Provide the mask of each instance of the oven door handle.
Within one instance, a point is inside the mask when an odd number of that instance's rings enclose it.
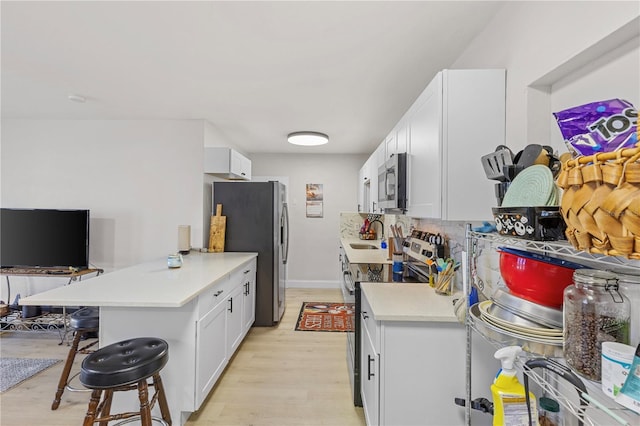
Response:
[[[343,285],[349,293],[352,296],[355,292],[355,287],[351,272],[349,271],[343,271]]]

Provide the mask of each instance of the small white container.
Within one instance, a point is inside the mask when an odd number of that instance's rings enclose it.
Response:
[[[602,342],[602,358],[601,383],[603,392],[611,398],[615,398],[619,392],[627,377],[634,357],[635,348],[631,346],[615,342]]]

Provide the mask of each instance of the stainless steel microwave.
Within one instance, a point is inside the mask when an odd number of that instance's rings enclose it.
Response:
[[[407,153],[400,153],[394,154],[386,161],[384,165],[380,166],[378,172],[378,202],[381,209],[397,210],[406,211],[407,207]]]

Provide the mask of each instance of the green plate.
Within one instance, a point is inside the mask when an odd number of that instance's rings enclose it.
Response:
[[[501,207],[525,207],[546,206],[550,202],[555,202],[555,186],[553,176],[551,171],[547,166],[541,165],[533,165],[520,172],[511,183],[504,197]]]

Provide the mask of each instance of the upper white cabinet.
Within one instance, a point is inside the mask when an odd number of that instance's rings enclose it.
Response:
[[[239,180],[251,180],[251,160],[246,157],[237,151],[233,149],[225,147],[205,147],[204,152],[204,172],[228,179]]]
[[[385,161],[387,160],[397,153],[397,142],[396,137],[395,130],[389,134],[385,140]]]
[[[396,137],[396,145],[395,143],[396,148],[395,153],[406,153],[408,149],[409,137],[409,128],[408,123],[404,120],[398,123],[398,124],[394,130]]]
[[[372,154],[359,171],[358,194],[358,211],[368,213],[374,213],[378,208],[378,180],[377,173],[378,169],[377,162],[377,151]]]
[[[475,221],[491,219],[492,214],[491,207],[495,206],[494,184],[487,179],[480,158],[505,142],[505,70],[492,69],[488,70],[444,70],[438,73],[402,119],[409,123],[406,130],[409,158],[408,215],[415,217],[434,218],[451,221]]]

